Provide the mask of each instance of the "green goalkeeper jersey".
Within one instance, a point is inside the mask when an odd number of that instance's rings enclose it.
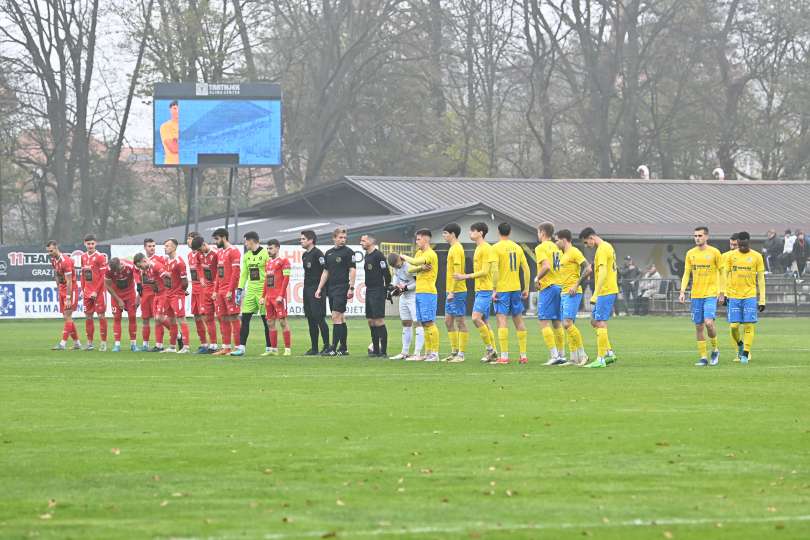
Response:
[[[265,278],[265,269],[269,256],[267,251],[264,247],[260,247],[255,251],[247,251],[242,257],[242,266],[239,285],[239,288],[243,289],[245,295],[255,295],[262,296]]]

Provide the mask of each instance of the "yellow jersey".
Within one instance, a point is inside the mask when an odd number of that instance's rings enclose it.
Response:
[[[457,281],[453,277],[455,273],[465,274],[465,253],[460,241],[449,248],[447,255],[446,274],[446,292],[467,292],[467,287],[466,280]]]
[[[491,263],[497,263],[498,259],[496,253],[492,247],[488,242],[484,241],[476,247],[473,260],[473,272],[477,273],[483,270],[490,268]],[[475,291],[493,291],[493,285],[492,272],[490,269],[484,276],[475,278]]]
[[[594,257],[594,287],[600,281],[600,277],[604,275],[604,280],[600,290],[596,291],[594,296],[604,296],[618,293],[617,269],[615,251],[612,245],[606,241],[602,241],[597,248]]]
[[[498,276],[496,286],[496,292],[512,292],[521,290],[521,283],[520,278],[521,268],[527,268],[526,256],[522,248],[512,240],[501,240],[493,245],[498,261]],[[531,277],[526,274],[527,281]]]
[[[535,249],[535,255],[538,273],[540,272],[543,260],[548,261],[550,269],[540,280],[540,291],[552,285],[559,285],[561,276],[560,273],[562,253],[558,246],[552,241],[547,240],[538,245]]]
[[[691,298],[698,299],[716,297],[720,289],[720,283],[723,278],[721,274],[722,262],[722,255],[718,249],[708,245],[703,249],[695,247],[687,252],[685,258],[685,267],[681,285],[681,291],[685,291],[691,274],[692,281]]]
[[[759,304],[765,304],[765,282],[764,275],[765,269],[762,255],[752,250],[743,253],[738,250],[730,251],[725,263],[725,269],[727,273],[727,281],[729,285],[727,294],[728,298],[741,299],[756,297],[759,284]]]
[[[179,139],[179,125],[177,121],[172,120],[168,120],[161,125],[160,130],[161,141],[163,145],[164,153],[164,164],[171,165],[179,164],[179,154],[173,152],[168,148],[167,143],[173,139]]]
[[[431,247],[424,250],[417,250],[412,260],[418,261],[418,265],[422,264],[431,266],[431,270],[421,271],[416,274],[416,293],[424,293],[437,294],[436,282],[438,274],[438,257],[435,251]]]
[[[723,275],[724,279],[724,284],[720,291],[724,293],[728,297],[732,297],[734,292],[733,288],[731,286],[728,281],[727,262],[730,256],[737,249],[724,252],[721,256],[721,262],[720,271]]]
[[[563,252],[560,262],[560,282],[563,294],[567,294],[567,292],[570,288],[578,283],[581,276],[581,264],[587,260],[579,249],[572,245],[567,251]],[[578,294],[583,293],[581,285],[577,289]]]

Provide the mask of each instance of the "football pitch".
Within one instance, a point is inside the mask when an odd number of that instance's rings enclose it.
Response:
[[[530,321],[530,365],[487,366],[477,362],[483,352],[477,333],[471,333],[469,360],[463,364],[407,363],[365,358],[370,335],[364,321],[350,321],[350,358],[262,358],[261,323],[254,320],[247,358],[48,350],[61,329],[59,321],[0,323],[0,536],[4,538],[188,538],[237,539],[352,538],[611,538],[751,538],[810,539],[810,319],[764,319],[759,325],[750,365],[734,364],[726,323],[720,323],[721,365],[698,369],[693,329],[687,318],[621,318],[611,322],[611,339],[619,358],[617,365],[602,370],[541,366],[547,357],[536,323]],[[309,348],[305,325],[298,319],[293,324],[294,352]],[[391,355],[399,348],[399,322],[388,320]],[[596,341],[587,321],[579,322],[592,357]]]

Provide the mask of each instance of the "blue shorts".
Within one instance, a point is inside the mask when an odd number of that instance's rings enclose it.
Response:
[[[706,319],[710,319],[714,320],[716,318],[717,302],[717,297],[708,297],[706,298],[693,298],[691,301],[691,307],[692,321],[696,324],[703,324]]]
[[[560,320],[561,308],[561,287],[558,285],[551,285],[540,291],[538,301],[538,320]]]
[[[606,321],[610,319],[613,311],[613,307],[617,296],[617,294],[612,294],[608,295],[598,296],[594,305],[592,312],[592,319],[598,321]]]
[[[497,301],[495,303],[495,313],[501,315],[508,315],[515,316],[522,315],[524,311],[524,306],[521,291],[512,291],[508,292],[499,292]]]
[[[422,323],[435,321],[437,310],[437,294],[431,293],[416,293],[416,306],[417,320]]]
[[[756,323],[758,320],[758,302],[756,297],[741,299],[735,299],[729,298],[727,301],[727,318],[729,323]]]
[[[466,313],[467,291],[462,292],[455,292],[453,299],[446,299],[445,308],[445,315],[456,317],[463,317]]]
[[[489,316],[492,302],[492,291],[476,291],[473,308],[473,313],[477,312],[482,314],[486,320]]]
[[[561,297],[561,319],[564,320],[568,319],[574,321],[577,316],[579,307],[581,304],[583,293],[578,293],[572,296],[564,293]]]

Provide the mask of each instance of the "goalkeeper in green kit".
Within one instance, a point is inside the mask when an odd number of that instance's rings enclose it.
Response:
[[[258,312],[261,316],[263,322],[266,345],[266,351],[270,349],[269,332],[264,307],[260,301],[262,297],[265,279],[265,267],[269,256],[267,250],[261,246],[258,233],[251,231],[244,235],[244,243],[246,251],[242,257],[242,265],[239,286],[237,290],[237,301],[241,306],[241,324],[239,344],[230,356],[244,356],[250,329],[250,322],[253,315]]]

